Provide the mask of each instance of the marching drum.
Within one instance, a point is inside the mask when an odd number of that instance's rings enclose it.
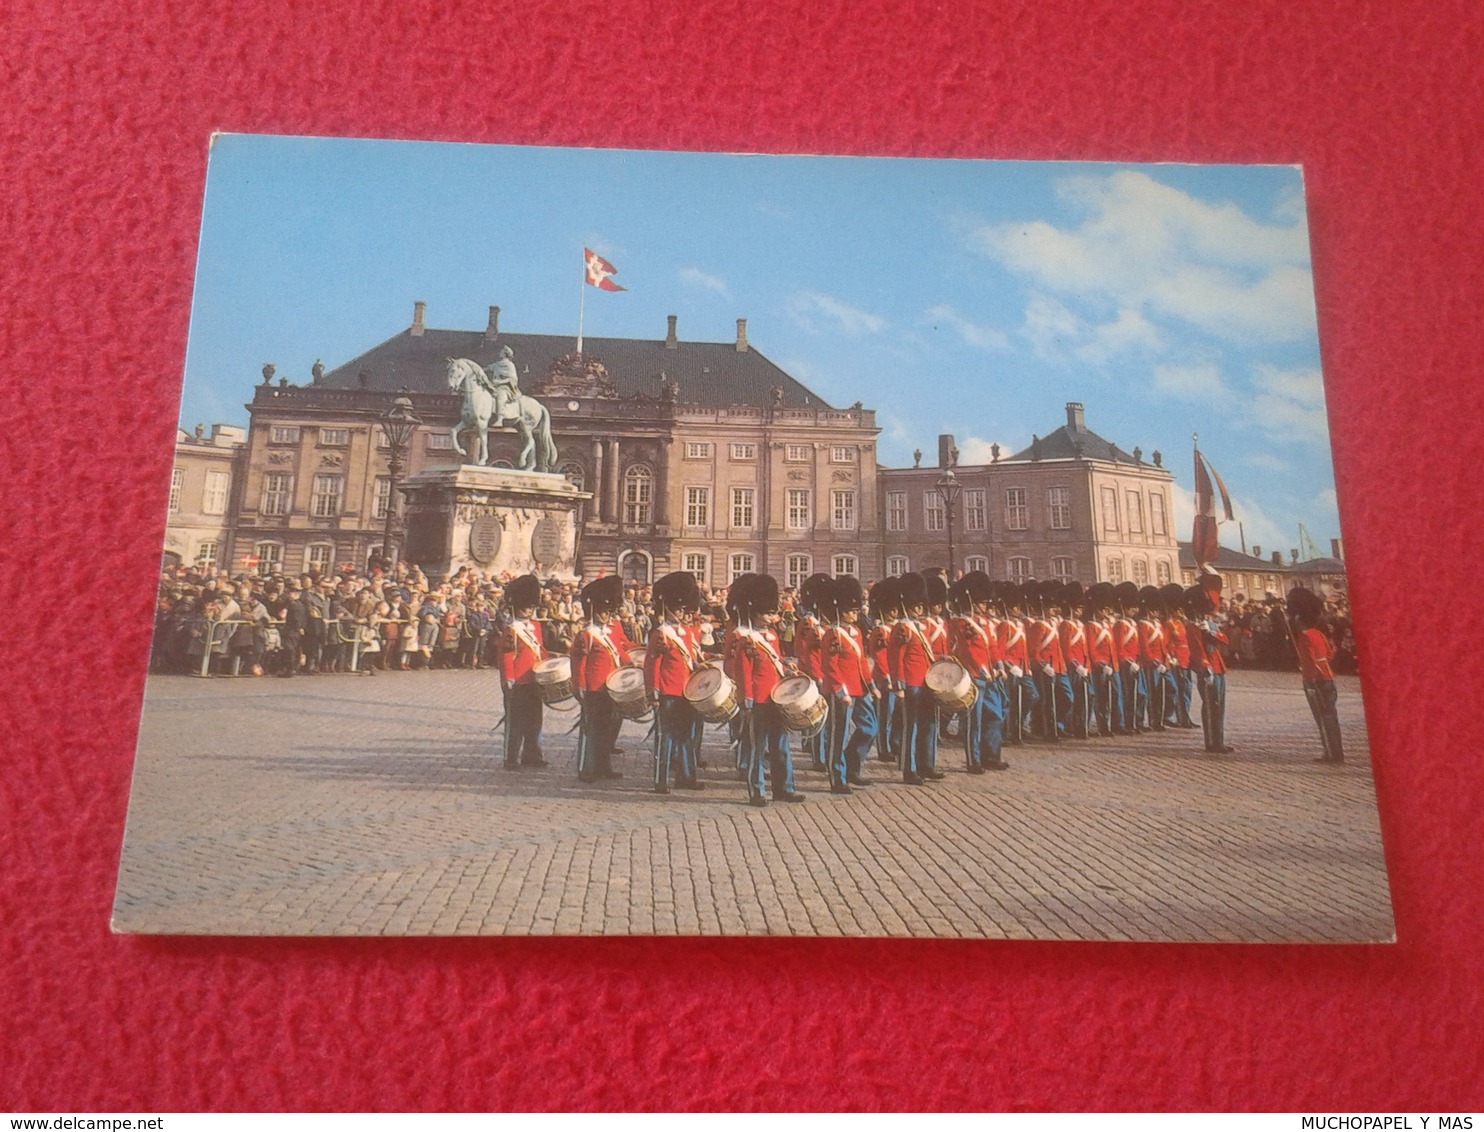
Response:
[[[571,665],[570,658],[566,656],[558,656],[537,663],[533,670],[533,677],[544,703],[548,706],[553,706],[573,698],[574,690],[571,675]]]
[[[718,666],[704,665],[693,672],[688,678],[684,688],[684,696],[700,718],[709,723],[721,723],[732,719],[740,710],[733,681]]]
[[[794,676],[783,680],[776,686],[770,698],[781,714],[786,727],[808,738],[817,734],[823,726],[828,714],[828,703],[812,679],[806,676]]]
[[[639,720],[648,710],[648,700],[642,668],[629,666],[614,670],[605,681],[605,689],[620,715],[629,720]]]
[[[625,661],[627,665],[636,667],[642,670],[646,662],[647,648],[640,646],[636,646],[628,649],[625,654]]]
[[[967,670],[956,660],[945,658],[934,662],[927,671],[925,683],[932,695],[942,707],[952,710],[960,710],[973,705],[977,695],[974,683]]]

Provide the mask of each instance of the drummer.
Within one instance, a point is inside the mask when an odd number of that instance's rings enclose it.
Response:
[[[871,781],[862,775],[862,761],[875,741],[878,724],[875,704],[879,693],[872,678],[870,657],[858,623],[865,595],[859,580],[849,575],[833,579],[829,604],[833,623],[824,633],[821,652],[824,691],[830,701],[829,740],[829,771],[832,794],[851,794],[851,787],[869,786]]]
[[[953,626],[954,656],[974,680],[976,699],[968,709],[966,740],[967,769],[970,774],[982,774],[987,770],[1001,770],[1009,768],[1002,755],[1006,701],[997,624],[992,617],[993,582],[984,571],[971,571],[958,583],[971,606],[969,613],[955,619]]]
[[[771,701],[773,691],[784,677],[786,667],[781,655],[779,637],[768,621],[777,619],[779,591],[776,579],[767,574],[745,575],[733,583],[731,593],[737,612],[735,664],[744,717],[742,743],[747,755],[748,803],[760,807],[767,806],[767,778],[771,778],[772,794],[774,801],[801,802],[805,796],[794,789],[794,773],[785,723],[777,705]]]
[[[899,697],[890,667],[890,644],[893,627],[900,614],[897,584],[893,578],[879,580],[871,587],[869,598],[870,611],[874,622],[869,638],[869,646],[874,672],[874,682],[878,693],[877,704],[878,739],[877,744],[877,759],[886,762],[898,762],[900,757],[900,722],[898,716]]]
[[[682,571],[664,575],[652,587],[652,603],[659,622],[650,633],[645,660],[645,686],[657,705],[655,726],[654,793],[669,794],[672,770],[677,787],[698,790],[704,786],[696,777],[696,753],[693,746],[697,732],[695,712],[684,696],[685,683],[698,662],[691,631],[687,624],[687,614],[699,610],[702,600],[695,575]]]
[[[578,748],[578,778],[584,782],[621,778],[623,774],[611,767],[611,756],[623,721],[606,689],[607,678],[624,664],[624,655],[631,645],[615,617],[623,601],[623,581],[618,575],[611,575],[594,580],[582,589],[579,599],[588,619],[573,641],[570,652],[574,693],[581,706]]]
[[[926,580],[921,574],[908,573],[901,576],[899,584],[904,617],[893,627],[890,667],[903,699],[904,728],[900,764],[903,782],[910,785],[923,785],[924,781],[941,779],[945,776],[932,765],[933,744],[936,728],[935,704],[925,684],[928,669],[937,658],[927,636],[927,629],[922,620],[925,616],[928,596]]]
[[[548,657],[540,625],[535,619],[542,592],[539,580],[532,574],[512,580],[506,591],[506,601],[513,618],[503,632],[500,656],[501,682],[504,700],[505,769],[512,770],[547,765],[542,755],[540,741],[543,719],[543,701],[534,677],[535,667]]]
[[[812,679],[823,694],[823,664],[821,652],[833,595],[833,580],[829,574],[817,573],[806,578],[799,587],[798,604],[801,615],[796,625],[793,646],[794,654],[800,673]],[[801,744],[811,757],[816,769],[826,770],[827,736],[824,728],[814,735],[804,739]]]

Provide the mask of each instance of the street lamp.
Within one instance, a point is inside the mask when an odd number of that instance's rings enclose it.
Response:
[[[388,462],[390,484],[388,496],[382,556],[389,574],[394,564],[392,549],[392,535],[397,481],[404,469],[402,457],[415,431],[422,423],[415,413],[410,398],[402,394],[395,399],[390,409],[379,417],[379,424],[390,452]]]
[[[935,489],[945,506],[948,542],[948,570],[947,577],[950,584],[954,579],[955,556],[954,541],[954,510],[963,487],[950,466],[935,483]]]

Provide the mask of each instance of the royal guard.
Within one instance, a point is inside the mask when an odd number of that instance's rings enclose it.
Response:
[[[1164,635],[1161,616],[1162,602],[1160,591],[1155,586],[1144,586],[1138,594],[1142,614],[1137,622],[1139,664],[1145,676],[1148,730],[1163,731],[1165,727],[1166,700],[1168,669],[1168,650]]]
[[[1071,691],[1067,729],[1072,738],[1089,739],[1092,729],[1092,710],[1091,661],[1086,625],[1082,615],[1085,594],[1080,582],[1070,581],[1062,584],[1060,597],[1063,614],[1056,627],[1065,667],[1065,681]]]
[[[983,571],[970,571],[959,582],[968,607],[967,614],[956,619],[951,626],[954,658],[966,669],[975,686],[976,698],[967,710],[965,741],[967,767],[969,774],[982,774],[987,770],[1007,770],[1002,754],[1006,708],[1002,658],[997,623],[991,614],[995,598],[995,584]]]
[[[1039,615],[1032,620],[1026,630],[1031,666],[1040,702],[1040,734],[1047,742],[1057,742],[1065,731],[1070,708],[1071,686],[1068,680],[1065,660],[1062,654],[1058,629],[1061,607],[1061,585],[1053,580],[1036,585],[1035,592]]]
[[[511,770],[546,766],[540,746],[544,704],[533,674],[536,665],[547,658],[541,626],[535,619],[541,598],[541,584],[533,574],[513,579],[507,588],[505,596],[511,619],[502,636],[500,659],[501,684],[504,695],[505,768]]]
[[[1167,682],[1169,686],[1166,709],[1166,725],[1191,730],[1197,726],[1191,717],[1194,688],[1193,674],[1190,666],[1190,623],[1185,619],[1182,609],[1184,591],[1178,583],[1171,583],[1159,590],[1165,614],[1163,628],[1169,669]]]
[[[867,639],[877,691],[877,717],[878,731],[876,748],[878,761],[897,763],[900,756],[900,722],[898,708],[899,697],[890,669],[890,642],[893,627],[899,616],[899,603],[895,579],[887,578],[872,585],[869,595],[868,607],[873,624]]]
[[[1106,737],[1125,729],[1121,681],[1119,677],[1120,656],[1114,640],[1112,606],[1114,598],[1112,584],[1100,581],[1091,587],[1088,593],[1088,616],[1085,622],[1093,691],[1094,712],[1098,735]]]
[[[1303,587],[1297,587],[1287,595],[1291,635],[1298,661],[1305,694],[1320,731],[1322,754],[1316,761],[1324,763],[1343,763],[1344,759],[1337,707],[1337,692],[1332,664],[1335,649],[1319,625],[1324,605],[1322,597]]]
[[[723,670],[739,693],[743,683],[741,664],[742,649],[745,645],[742,629],[747,620],[745,612],[741,609],[740,600],[747,593],[755,574],[748,573],[737,576],[728,588],[725,599],[726,627],[724,632],[721,658]],[[749,750],[744,732],[744,715],[740,712],[728,723],[735,768],[739,777],[746,781],[748,774]]]
[[[1120,733],[1131,736],[1144,730],[1138,721],[1144,716],[1147,695],[1143,672],[1139,663],[1139,644],[1137,623],[1132,614],[1137,609],[1138,589],[1133,582],[1122,582],[1115,587],[1114,596],[1119,615],[1113,623],[1114,644],[1118,652],[1124,723]]]
[[[1228,641],[1215,618],[1215,607],[1209,589],[1198,584],[1185,591],[1185,608],[1193,624],[1189,640],[1192,668],[1202,701],[1201,714],[1206,752],[1214,753],[1232,753],[1234,748],[1226,744],[1224,733],[1226,687],[1226,665],[1221,649]]]
[[[833,580],[829,574],[817,573],[806,578],[799,587],[798,602],[801,614],[796,624],[793,646],[795,658],[799,672],[815,681],[816,686],[823,690],[821,650],[832,593]],[[816,769],[825,771],[828,738],[823,728],[815,735],[802,739],[801,746],[810,757]]]
[[[695,754],[689,749],[695,738],[695,712],[683,694],[686,682],[699,661],[686,625],[686,613],[700,609],[701,597],[695,575],[681,571],[662,576],[652,587],[652,602],[659,621],[649,635],[645,660],[645,686],[656,705],[654,772],[654,793],[669,794],[672,772],[678,787],[699,790],[704,785],[694,776]]]
[[[779,604],[778,582],[771,575],[759,574],[741,577],[731,587],[738,615],[736,658],[738,688],[744,717],[742,737],[746,752],[749,804],[761,807],[768,805],[767,792],[770,778],[774,801],[801,802],[805,796],[796,790],[787,729],[779,708],[771,701],[772,692],[784,677],[786,668],[775,626]]]
[[[930,642],[925,621],[928,597],[927,581],[918,573],[906,573],[899,580],[903,617],[893,628],[889,663],[903,700],[904,730],[902,745],[901,767],[903,782],[912,785],[922,785],[924,781],[941,779],[945,776],[932,765],[937,720],[935,702],[925,684],[927,670],[938,657]]]
[[[1013,745],[1023,745],[1028,728],[1027,721],[1034,715],[1039,704],[1039,696],[1031,669],[1029,644],[1027,636],[1028,621],[1025,615],[1026,587],[1007,581],[1000,590],[1006,616],[999,624],[1000,651],[1005,667],[1007,702],[1007,741]]]
[[[580,601],[588,622],[576,635],[569,650],[573,688],[581,707],[578,748],[578,778],[584,782],[623,777],[611,764],[611,754],[623,721],[606,690],[607,677],[625,664],[625,654],[630,645],[616,617],[623,600],[623,581],[618,575],[610,575],[591,582],[581,590]]]
[[[824,633],[821,651],[824,691],[830,702],[829,737],[829,770],[832,794],[850,794],[853,788],[872,784],[862,773],[863,760],[876,739],[878,691],[873,679],[872,663],[865,638],[857,624],[866,598],[860,582],[851,575],[833,579],[829,605],[831,625]]]

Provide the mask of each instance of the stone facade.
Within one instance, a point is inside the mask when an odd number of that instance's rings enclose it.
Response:
[[[163,558],[169,563],[221,567],[228,566],[233,522],[245,463],[247,433],[241,427],[214,423],[209,434],[199,424],[193,432],[177,431]]]

